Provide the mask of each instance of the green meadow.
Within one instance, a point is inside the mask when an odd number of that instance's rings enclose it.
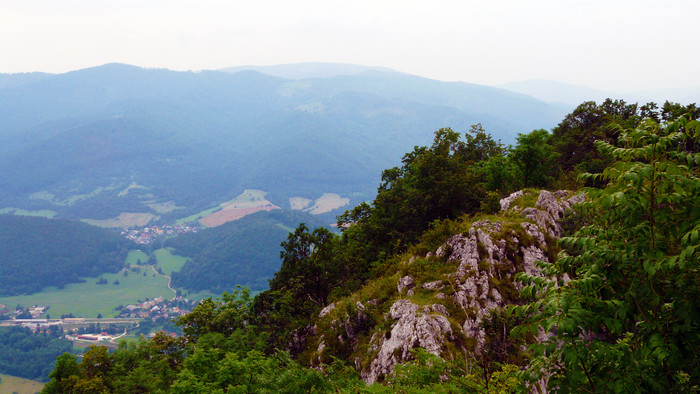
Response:
[[[83,278],[85,282],[66,285],[62,290],[51,286],[36,294],[0,298],[0,303],[13,307],[18,304],[25,307],[35,305],[45,305],[51,307],[45,312],[53,318],[58,318],[62,315],[71,313],[76,317],[96,318],[99,313],[103,317],[115,317],[118,313],[114,308],[120,305],[134,304],[139,300],[158,297],[172,298],[174,294],[167,286],[168,279],[162,276],[155,275],[151,266],[140,266],[138,272],[128,271],[125,277],[124,273],[104,274],[95,278]],[[95,284],[101,278],[105,278],[107,284]],[[120,284],[113,284],[116,280]]]
[[[147,262],[149,258],[147,254],[140,250],[131,250],[128,254],[126,259],[126,263],[130,265],[136,265],[143,264]]]
[[[18,305],[25,307],[36,305],[50,306],[42,318],[48,316],[55,318],[72,313],[74,317],[96,318],[99,313],[104,318],[117,316],[118,312],[114,309],[120,305],[134,304],[141,300],[163,297],[169,299],[174,296],[174,292],[167,287],[168,279],[155,273],[153,265],[139,265],[146,263],[149,259],[149,255],[140,250],[131,250],[128,254],[125,261],[136,271],[103,274],[98,277],[82,278],[86,282],[69,284],[63,288],[49,287],[38,293],[33,294],[8,297],[0,297],[0,304],[7,304],[11,309]],[[162,248],[152,252],[157,261],[157,268],[161,269],[164,275],[171,276],[173,272],[179,271],[188,259],[172,253],[172,248]],[[206,292],[192,293],[183,292],[186,298],[198,300],[210,297],[218,298],[218,294]],[[107,284],[96,284],[101,279],[105,280]]]
[[[155,251],[154,254],[157,260],[157,264],[165,275],[171,276],[173,272],[179,271],[184,265],[188,258],[181,256],[172,254],[172,248],[162,248]]]
[[[23,216],[35,216],[39,217],[52,218],[57,215],[57,211],[47,210],[27,210],[18,208],[9,207],[0,209],[0,214],[11,214]]]

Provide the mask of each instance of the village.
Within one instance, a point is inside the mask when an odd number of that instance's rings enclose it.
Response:
[[[103,318],[99,315],[95,318],[89,318],[75,317],[71,314],[62,316],[58,319],[51,319],[48,313],[49,306],[36,305],[24,308],[19,305],[12,310],[5,304],[0,304],[0,326],[16,326],[29,328],[33,332],[60,332],[65,333],[65,338],[73,341],[92,342],[102,341],[113,343],[131,330],[136,328],[145,321],[169,321],[190,312],[198,302],[178,296],[171,300],[160,297],[131,304],[125,306],[121,305],[115,308],[119,312],[118,316],[111,318]]]
[[[170,300],[159,297],[139,303],[120,306],[114,309],[120,311],[118,318],[149,318],[153,319],[162,318],[176,318],[190,312],[196,305],[197,301],[187,299],[177,295],[174,299]]]
[[[121,232],[121,235],[130,240],[138,244],[146,245],[154,242],[160,237],[167,236],[171,236],[189,233],[195,233],[201,228],[194,224],[182,225],[184,224],[179,224],[173,225],[167,224],[160,226],[156,225],[142,228],[144,229],[137,229],[125,230]]]

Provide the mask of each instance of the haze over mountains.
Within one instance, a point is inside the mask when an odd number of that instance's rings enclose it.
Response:
[[[682,103],[700,102],[700,86],[672,89],[655,89],[630,92],[614,92],[595,89],[556,81],[538,79],[513,82],[497,85],[499,87],[511,91],[531,96],[546,102],[560,105],[565,108],[572,109],[579,104],[586,101],[594,101],[601,102],[608,98],[623,99],[630,103],[645,104],[652,101],[662,105],[666,100]]]
[[[121,64],[112,64],[61,74],[13,74],[0,76],[0,170],[4,175],[0,181],[0,208],[49,209],[66,218],[112,219],[123,212],[147,212],[167,219],[182,217],[233,198],[248,188],[268,191],[267,198],[280,208],[291,208],[290,198],[318,199],[325,193],[335,193],[350,200],[349,206],[373,198],[381,170],[398,164],[402,155],[417,144],[429,144],[434,130],[447,126],[462,132],[480,121],[486,130],[505,143],[512,143],[517,133],[555,126],[566,110],[524,95],[482,85],[437,81],[383,69],[359,66],[306,64],[261,69],[287,78],[246,70],[235,72],[214,71],[186,72],[142,68]],[[154,209],[154,204],[168,204],[171,210]]]

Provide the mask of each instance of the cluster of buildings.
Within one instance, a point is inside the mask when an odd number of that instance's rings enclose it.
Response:
[[[16,308],[13,310],[9,309],[7,304],[0,304],[0,320],[19,319],[38,319],[46,311],[47,307],[45,306],[35,305],[31,307],[27,308]]]
[[[135,229],[122,231],[121,234],[126,238],[140,244],[149,244],[155,241],[158,237],[165,236],[169,236],[183,234],[198,231],[199,227],[195,225],[185,225],[181,224],[171,225],[168,224],[160,226],[155,225],[141,229]]]
[[[158,297],[144,302],[117,307],[120,312],[118,318],[147,318],[156,319],[161,317],[168,318],[173,318],[187,314],[195,307],[198,301],[189,300],[180,296],[168,301],[162,297]]]

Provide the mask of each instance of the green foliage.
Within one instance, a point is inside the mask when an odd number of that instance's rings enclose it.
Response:
[[[518,170],[523,187],[535,187],[544,188],[549,186],[554,180],[557,175],[556,159],[559,155],[550,143],[550,134],[545,130],[535,130],[528,134],[519,134],[517,140],[517,145],[510,153],[508,157],[514,164]]]
[[[441,129],[436,132],[433,144],[430,148],[418,147],[403,157],[403,166],[384,171],[369,223],[373,234],[384,241],[382,247],[389,253],[401,252],[425,230],[433,220],[453,218],[478,210],[483,191],[475,187],[477,183],[471,167],[474,158],[490,157],[492,146],[486,143],[472,144],[460,140],[460,135],[450,129]],[[477,150],[486,145],[486,151]]]
[[[334,244],[338,238],[325,228],[318,228],[310,232],[303,222],[282,244],[283,249],[280,253],[283,265],[270,282],[270,289],[262,293],[256,298],[254,311],[256,323],[264,327],[275,335],[274,345],[284,349],[287,345],[292,332],[305,326],[325,305],[332,289],[343,284],[347,277],[346,267],[339,263],[333,256]]]
[[[469,359],[449,361],[436,356],[421,348],[412,350],[415,360],[396,366],[394,374],[389,377],[387,384],[395,392],[437,393],[479,392],[488,393],[504,393],[516,391],[521,385],[521,381],[517,376],[518,366],[506,364],[501,365],[493,371],[489,373],[480,368],[475,361]]]
[[[481,182],[483,188],[490,191],[496,192],[502,195],[508,194],[518,188],[520,181],[518,177],[518,168],[513,161],[511,157],[507,156],[500,156],[492,156],[483,161],[476,163],[475,168],[476,173]]]
[[[110,354],[106,347],[92,345],[84,354],[79,364],[74,356],[66,353],[58,358],[54,371],[50,374],[51,380],[44,388],[44,393],[66,393],[70,392],[81,393],[103,392],[126,393],[164,392],[169,389],[182,365],[185,353],[182,339],[173,338],[159,332],[154,338],[127,344],[123,341],[114,352]]]
[[[353,265],[361,275],[369,271],[370,267],[392,255],[404,252],[436,220],[457,218],[465,214],[475,213],[480,209],[485,192],[479,184],[477,170],[480,163],[491,158],[500,157],[505,153],[505,148],[486,134],[481,125],[475,125],[464,137],[448,128],[437,130],[431,147],[415,147],[413,151],[404,155],[401,167],[396,167],[383,171],[381,184],[373,204],[362,204],[338,218],[338,226],[343,229],[342,249],[361,259]]]
[[[487,192],[480,205],[480,211],[486,214],[494,214],[499,212],[501,208],[500,205],[500,197],[497,193],[493,192]]]
[[[74,386],[79,375],[78,365],[76,356],[69,353],[64,353],[57,357],[54,368],[49,375],[50,381],[44,386],[43,393],[49,393],[54,394],[67,393],[71,391],[72,386]]]
[[[616,143],[618,137],[614,131],[608,127],[612,124],[618,124],[624,127],[635,127],[639,119],[636,104],[627,104],[621,100],[607,100],[600,105],[590,101],[581,104],[558,125],[553,131],[553,141],[557,151],[560,155],[557,161],[563,172],[571,171],[577,168],[582,171],[601,171],[606,164],[610,164],[612,160],[601,155],[594,146],[594,141],[605,141],[611,143]]]
[[[574,176],[580,173],[600,173],[606,167],[613,163],[615,158],[605,152],[596,149],[595,142],[601,141],[613,144],[617,144],[620,129],[636,128],[644,118],[667,122],[684,114],[690,120],[699,119],[700,111],[694,103],[686,106],[675,103],[665,102],[660,109],[656,103],[650,103],[640,106],[636,104],[628,104],[621,100],[614,100],[608,99],[599,105],[594,102],[585,102],[578,106],[571,114],[567,115],[557,127],[553,129],[552,142],[558,155],[557,163],[562,171],[567,183],[572,184]],[[590,178],[586,179],[587,186],[605,186],[596,180]]]
[[[245,328],[249,319],[253,301],[248,288],[241,288],[239,287],[231,293],[224,292],[219,299],[213,300],[209,298],[201,301],[189,314],[179,317],[176,324],[181,327],[188,342],[197,342],[200,337],[208,333],[219,333],[227,336],[231,335],[234,331]]]
[[[18,327],[0,327],[0,372],[28,379],[46,381],[57,357],[61,354],[72,350],[72,345],[70,341],[58,338],[56,330],[45,333],[32,333],[28,328]]]
[[[536,358],[532,360],[530,372],[537,376],[543,373],[551,374],[548,385],[564,390],[611,391],[694,391],[700,383],[700,313],[699,302],[700,264],[698,243],[700,231],[700,181],[698,174],[700,155],[687,147],[695,145],[700,135],[700,123],[682,118],[661,125],[652,119],[643,120],[636,128],[621,130],[618,146],[601,141],[596,143],[601,152],[618,160],[601,174],[586,177],[607,182],[605,189],[588,191],[589,207],[597,213],[593,225],[584,227],[572,237],[563,238],[561,243],[568,252],[562,253],[554,264],[542,264],[546,277],[520,276],[529,285],[523,290],[526,295],[538,294],[537,301],[527,306],[513,308],[517,316],[529,317],[529,322],[513,331],[536,333],[540,326],[547,332],[556,328],[556,336],[533,347]],[[571,280],[561,280],[566,274]]]

